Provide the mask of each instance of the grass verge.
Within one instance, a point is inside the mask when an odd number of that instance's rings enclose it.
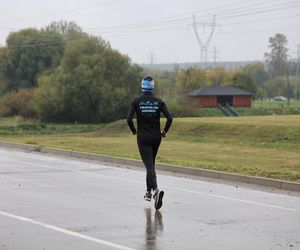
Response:
[[[163,140],[157,159],[160,162],[228,172],[300,182],[300,116],[267,116],[263,117],[186,118],[174,119],[174,123],[167,138]],[[86,132],[74,133],[66,132],[38,134],[0,135],[0,140],[31,144],[67,149],[89,152],[98,154],[136,159],[140,159],[136,143],[136,137],[130,135],[125,121],[118,121],[97,129]],[[84,127],[84,132],[89,130]],[[73,127],[72,131],[77,131]]]

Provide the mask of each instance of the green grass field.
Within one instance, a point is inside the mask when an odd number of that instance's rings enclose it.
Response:
[[[256,116],[279,115],[293,115],[297,114],[300,115],[300,100],[290,100],[290,104],[286,101],[278,101],[268,100],[270,101],[252,100],[252,107],[240,108],[233,108],[238,112],[240,116]],[[174,105],[171,101],[170,109],[172,113],[177,114],[177,116],[190,117],[188,116],[197,117],[221,117],[225,115],[217,108],[193,108],[188,106],[181,106],[178,104]]]
[[[256,100],[254,101],[253,102],[253,108],[289,108],[287,107],[294,108],[300,108],[300,101],[296,100],[290,100],[289,106],[287,101],[276,101],[272,100],[266,101]]]
[[[273,101],[275,100],[266,101],[254,100],[251,108],[238,108],[237,111],[243,116],[248,116],[269,115],[285,115],[296,114],[300,114],[300,101],[296,100],[290,100],[290,101],[289,105],[287,101]]]
[[[175,118],[174,123],[167,138],[163,140],[157,159],[159,162],[210,169],[221,171],[273,178],[300,182],[300,115],[291,115],[287,116],[226,117],[194,118]],[[0,119],[0,140],[9,141],[89,152],[100,154],[136,159],[140,159],[136,144],[136,137],[131,135],[124,120],[118,121],[105,126],[101,124],[97,125],[67,124],[63,125],[43,124],[15,119]]]

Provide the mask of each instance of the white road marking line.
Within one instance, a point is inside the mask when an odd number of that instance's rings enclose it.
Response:
[[[177,188],[170,187],[166,185],[160,185],[163,187],[174,190],[179,191],[193,193],[207,196],[221,199],[225,199],[237,202],[240,202],[248,204],[257,205],[265,207],[274,208],[288,211],[300,213],[300,210],[294,209],[295,208],[290,208],[274,205],[263,203],[252,201],[242,199],[234,198],[227,196],[219,195],[208,193],[187,189]],[[58,169],[68,170],[72,172],[79,173],[96,177],[105,177],[113,179],[120,180],[132,183],[139,184],[144,184],[144,182],[132,180],[133,179],[125,179],[121,177],[112,176],[104,174],[95,173],[91,172],[87,172],[83,170],[79,169],[72,169],[64,167],[52,167]],[[113,169],[117,169],[116,168],[108,166],[102,165],[99,166],[104,167],[105,167]],[[44,168],[49,168],[47,167],[41,167]],[[134,170],[129,170],[134,172]]]
[[[228,196],[218,195],[201,192],[196,191],[192,190],[184,189],[180,188],[176,188],[168,187],[168,188],[179,191],[194,193],[202,195],[205,195],[217,198],[225,199],[235,201],[249,204],[262,206],[271,208],[275,208],[288,211],[300,213],[300,210],[274,205],[263,203],[252,201],[241,199],[229,197]]]
[[[55,231],[63,233],[67,235],[90,241],[96,243],[103,245],[105,245],[116,249],[123,250],[134,250],[134,249],[110,242],[89,236],[69,230],[61,228],[48,224],[44,223],[28,218],[1,211],[0,210],[0,215],[1,215],[15,219],[26,222],[45,228]]]
[[[232,201],[239,202],[266,207],[279,209],[288,211],[300,213],[300,210],[274,205],[258,202],[241,199],[231,197],[227,196],[213,194],[209,193],[201,192],[193,190],[180,188],[176,188],[165,185],[161,185],[162,187],[178,191],[193,193],[221,199],[231,200]],[[126,179],[119,177],[107,175],[103,174],[105,175],[99,175],[102,177],[107,177],[113,179],[126,181],[131,183],[142,184],[144,185],[144,182],[132,180],[130,179]],[[83,172],[79,170],[78,170],[78,172]]]

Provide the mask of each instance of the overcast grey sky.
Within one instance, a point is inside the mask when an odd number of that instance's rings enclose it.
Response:
[[[221,26],[216,27],[208,49],[208,60],[213,61],[213,48],[216,47],[218,51],[217,61],[262,60],[264,55],[268,50],[268,39],[276,33],[283,33],[287,36],[290,56],[296,58],[296,47],[300,42],[300,0],[192,0],[74,0],[12,0],[8,1],[0,0],[0,45],[4,45],[6,38],[10,32],[30,27],[41,28],[54,21],[64,20],[76,22],[86,32],[99,36],[110,42],[112,47],[127,55],[136,63],[148,63],[150,59],[150,54],[153,50],[155,63],[186,62],[198,62],[200,58],[200,49],[194,32],[191,25],[192,21],[192,15],[195,14],[198,23],[211,23],[214,15],[216,15],[216,23]],[[204,28],[199,25],[198,29],[201,40],[205,42],[208,37],[211,27]]]

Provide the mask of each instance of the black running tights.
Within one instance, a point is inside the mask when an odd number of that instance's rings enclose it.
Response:
[[[144,164],[146,168],[146,179],[147,191],[155,190],[157,187],[157,181],[155,167],[155,159],[160,145],[161,139],[160,137],[159,139],[143,141],[144,140],[138,140],[138,146],[141,157]]]

